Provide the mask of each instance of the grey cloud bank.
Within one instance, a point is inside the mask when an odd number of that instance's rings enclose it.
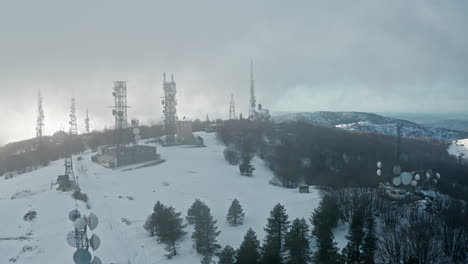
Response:
[[[93,128],[100,128],[112,125],[112,117],[107,106],[112,105],[111,88],[114,80],[128,80],[130,116],[141,119],[145,123],[158,122],[162,116],[160,103],[162,72],[174,72],[178,87],[179,117],[202,118],[208,113],[212,117],[227,117],[230,92],[235,95],[237,111],[246,114],[249,79],[249,58],[253,56],[258,99],[272,111],[336,110],[340,111],[419,112],[468,112],[468,33],[468,2],[460,1],[178,1],[5,1],[0,4],[0,108],[5,115],[0,137],[0,143],[34,136],[37,91],[41,90],[44,97],[46,133],[50,134],[62,127],[67,128],[70,98],[73,94],[77,98],[79,129],[83,128],[84,112],[89,108]]]

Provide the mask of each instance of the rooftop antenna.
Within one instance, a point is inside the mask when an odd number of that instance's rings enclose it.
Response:
[[[164,118],[164,130],[166,137],[166,144],[174,144],[175,142],[176,125],[177,117],[177,112],[176,105],[177,107],[176,94],[176,84],[173,78],[173,74],[171,74],[171,82],[166,82],[165,73],[163,75],[163,84],[164,96],[162,101]]]
[[[44,120],[44,116],[43,101],[42,96],[40,91],[39,90],[38,96],[37,115],[36,132],[36,136],[37,138],[41,138],[43,136]]]
[[[74,97],[72,97],[71,101],[70,116],[70,120],[69,125],[70,123],[69,134],[72,136],[77,136],[78,134],[76,120],[77,122],[76,113],[76,102]]]
[[[65,175],[67,175],[73,179],[75,187],[79,188],[78,187],[78,183],[77,179],[74,174],[73,163],[72,153],[73,151],[72,144],[73,146],[73,139],[77,138],[78,132],[77,134],[76,113],[76,108],[75,99],[76,98],[72,97],[71,101],[70,116],[69,114],[70,119],[69,124],[70,125],[69,129],[68,142],[64,144],[67,149],[66,154],[66,156],[64,160],[65,171]]]
[[[229,110],[229,119],[232,120],[236,119],[235,107],[235,103],[234,98],[232,93],[231,96]]]
[[[75,209],[70,212],[68,216],[69,220],[73,222],[74,230],[68,233],[66,237],[67,243],[72,247],[77,248],[73,256],[73,260],[75,264],[102,264],[102,261],[96,256],[93,258],[89,250],[90,247],[94,252],[99,249],[101,243],[101,239],[96,234],[92,234],[89,238],[87,233],[88,229],[92,231],[98,226],[99,221],[98,217],[94,214],[90,212],[89,216],[83,215],[76,209]]]
[[[250,97],[249,114],[249,118],[251,118],[251,119],[255,117],[256,106],[255,89],[255,84],[253,70],[253,61],[251,57],[250,62],[251,69],[250,76]]]

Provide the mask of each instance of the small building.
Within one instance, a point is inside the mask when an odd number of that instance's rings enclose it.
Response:
[[[299,192],[302,193],[309,193],[310,191],[309,186],[307,185],[300,185],[299,188]]]
[[[178,121],[176,126],[177,132],[177,139],[178,143],[187,144],[192,144],[194,141],[193,133],[192,128],[192,122],[188,121]]]
[[[131,146],[122,146],[118,154],[116,146],[104,146],[99,149],[97,155],[93,156],[92,160],[103,166],[109,168],[113,168],[123,166],[160,159],[160,155],[157,154],[157,150],[155,146],[137,145]]]

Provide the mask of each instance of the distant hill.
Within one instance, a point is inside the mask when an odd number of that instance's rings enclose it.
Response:
[[[422,124],[428,127],[437,127],[449,129],[468,132],[468,120],[452,119],[448,119],[444,120],[441,120],[428,123],[424,123]]]
[[[437,127],[430,127],[421,125],[416,123],[401,119],[387,117],[371,113],[359,112],[340,112],[321,111],[317,112],[283,113],[273,115],[273,120],[277,122],[302,121],[310,123],[332,126],[346,130],[363,131],[373,132],[391,135],[396,135],[396,123],[400,123],[403,125],[402,132],[403,136],[408,137],[434,138],[444,141],[452,141],[465,138],[468,138],[468,132],[464,131],[460,131]]]

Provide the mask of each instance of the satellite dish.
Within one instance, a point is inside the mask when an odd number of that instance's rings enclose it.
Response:
[[[437,179],[433,179],[433,183],[436,184],[438,183],[438,180]]]
[[[401,180],[401,183],[404,185],[408,185],[410,184],[412,180],[412,176],[411,174],[407,172],[403,172],[403,174],[402,172],[400,176]]]
[[[100,247],[100,245],[101,241],[99,237],[97,235],[93,234],[89,240],[90,245],[94,252],[95,251]]]
[[[102,263],[101,259],[95,256],[94,255],[93,262],[92,260],[91,264],[102,264]]]
[[[66,239],[67,243],[72,247],[77,248],[77,239],[75,231],[72,231],[67,234]]]
[[[440,174],[438,173],[436,173],[436,179],[440,179]]]
[[[417,173],[414,177],[415,180],[418,181],[420,180],[420,175],[418,174]]]
[[[376,173],[378,174],[376,175],[380,177],[381,175],[381,171],[379,168]]]
[[[377,166],[380,170],[382,168],[382,164],[381,161],[379,161],[377,162]]]
[[[76,264],[89,264],[92,258],[92,257],[89,251],[84,249],[78,249],[73,255],[73,259]]]
[[[411,186],[415,187],[416,185],[417,187],[417,182],[418,181],[415,180],[411,181]]]
[[[71,211],[68,216],[70,221],[74,222],[77,219],[81,217],[81,213],[76,209],[75,209]]]
[[[399,165],[395,165],[393,169],[393,172],[395,176],[396,176],[400,175],[401,171],[401,167]]]
[[[137,135],[140,134],[140,129],[137,127],[136,126],[133,130],[133,134]]]
[[[137,142],[141,140],[143,138],[139,135],[135,135],[135,141]]]
[[[394,177],[396,178],[393,178],[392,182],[394,186],[398,186],[401,185],[401,179],[398,177]]]
[[[426,174],[426,178],[429,179],[430,177],[430,175],[428,171]]]
[[[74,222],[74,227],[78,230],[84,230],[86,227],[87,223],[85,219],[81,217],[77,219]]]
[[[88,225],[91,231],[92,230],[93,230],[98,226],[99,220],[97,216],[95,214],[91,213],[88,218]]]

